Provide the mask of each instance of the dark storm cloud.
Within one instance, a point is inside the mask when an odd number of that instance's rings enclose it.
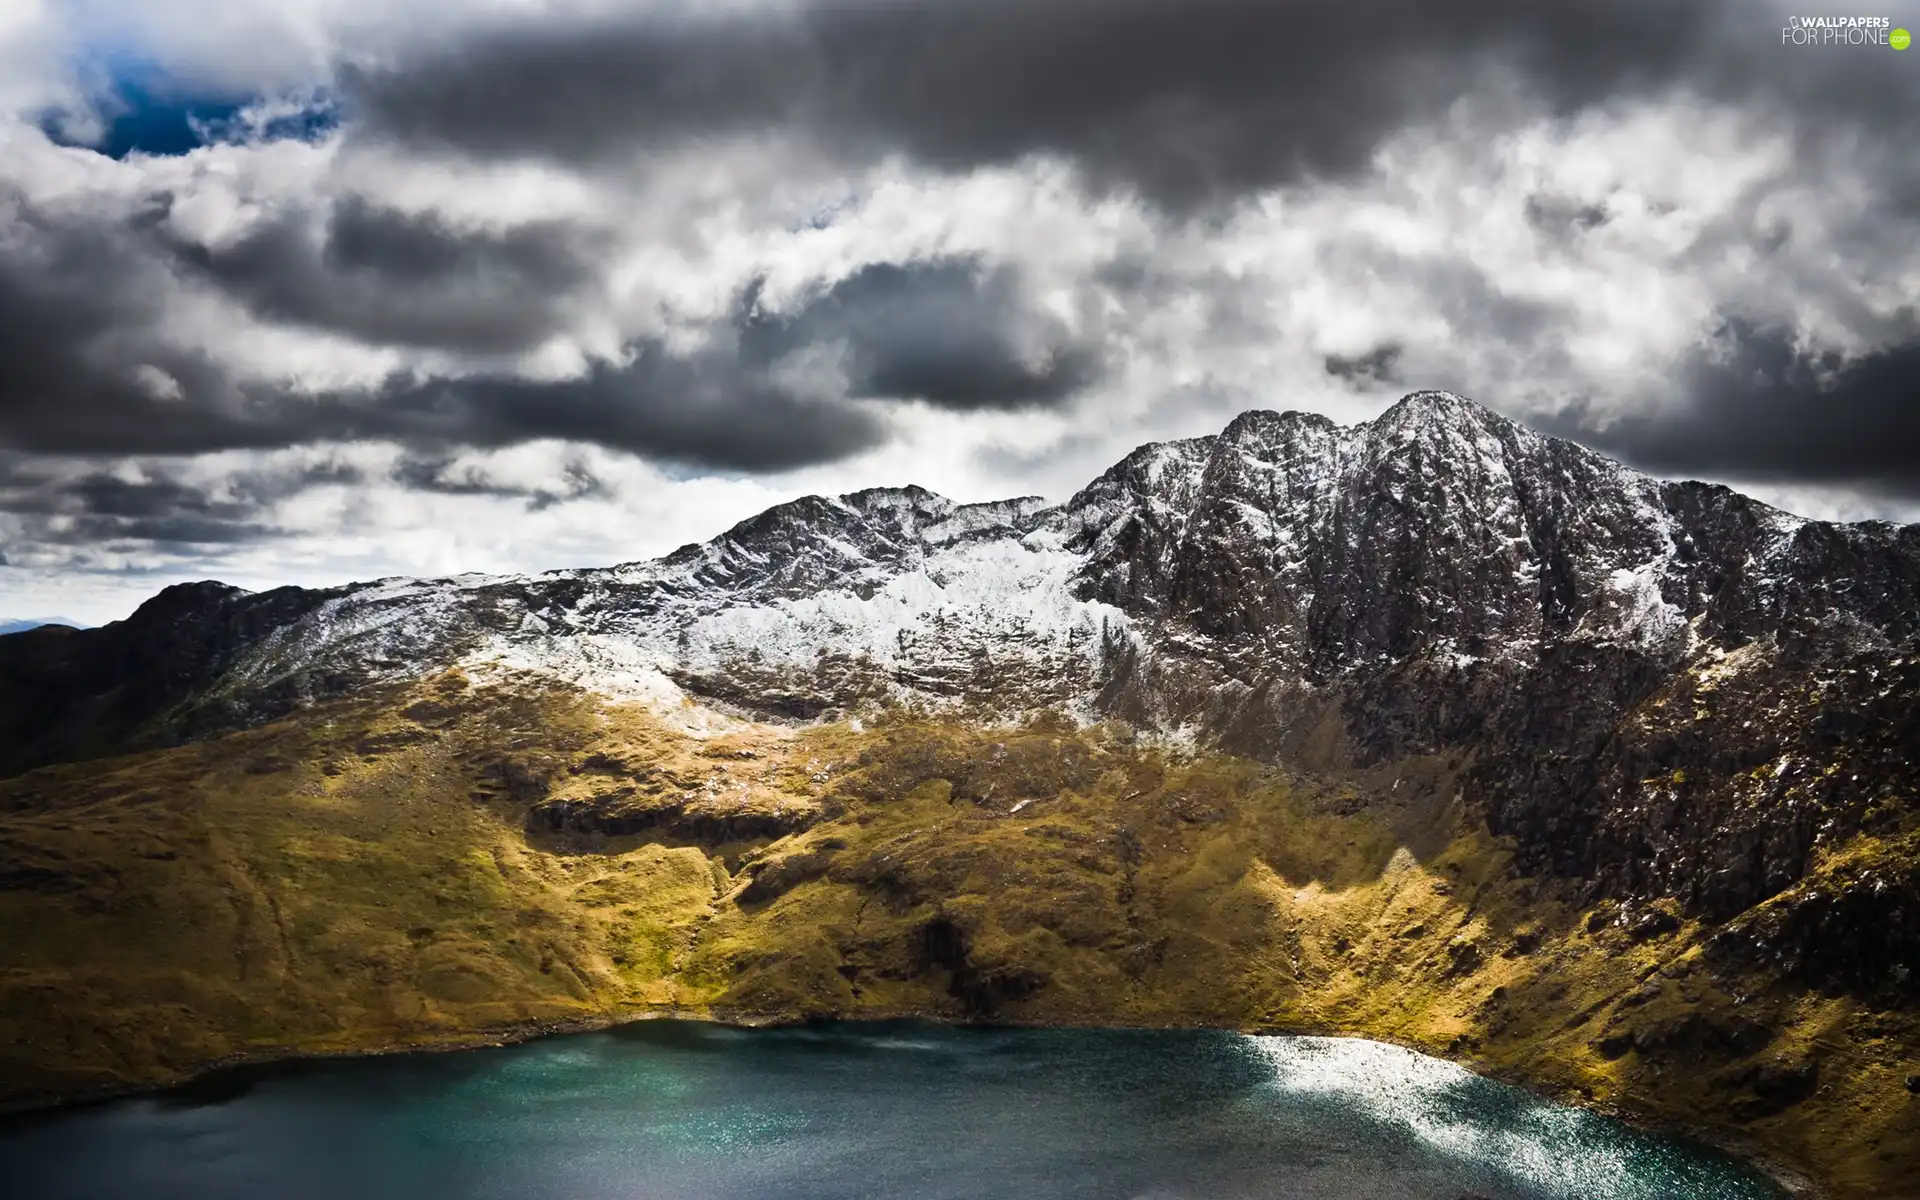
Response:
[[[407,373],[366,391],[308,393],[234,376],[205,356],[173,346],[158,331],[182,281],[238,296],[264,320],[299,320],[367,338],[501,349],[546,336],[558,292],[581,284],[580,240],[540,225],[479,237],[355,202],[338,205],[323,229],[282,219],[218,253],[185,246],[166,230],[167,197],[159,196],[121,223],[67,221],[16,203],[27,248],[0,246],[0,446],[58,454],[176,454],[371,438],[432,447],[495,447],[554,437],[700,466],[756,471],[786,469],[840,458],[879,443],[885,426],[865,400],[918,400],[958,410],[1060,404],[1098,377],[1098,355],[1025,298],[1015,273],[962,260],[870,266],[808,298],[791,314],[762,313],[749,292],[732,319],[714,326],[704,349],[677,352],[656,339],[635,339],[618,362],[596,362],[577,379],[532,380],[501,372],[457,376]],[[847,392],[796,389],[787,368],[815,347],[839,355]]]
[[[874,413],[836,398],[795,395],[738,355],[734,329],[717,329],[711,349],[676,353],[657,340],[637,340],[619,363],[597,363],[576,380],[534,381],[503,374],[465,378],[408,375],[369,391],[302,393],[276,384],[240,379],[203,354],[178,348],[161,334],[162,319],[180,287],[157,232],[165,199],[125,223],[56,219],[14,197],[0,196],[0,213],[28,236],[0,245],[0,447],[57,455],[182,454],[231,449],[264,449],[360,438],[448,446],[494,447],[547,438],[571,439],[646,456],[726,469],[773,470],[832,460],[876,444],[884,430]],[[349,233],[332,233],[333,254],[350,264],[379,259],[384,276],[440,281],[468,270],[472,245],[376,212],[349,210]],[[296,282],[262,285],[269,296],[307,296],[319,254],[252,250],[241,256],[255,275],[225,262],[226,279],[269,278],[283,267]],[[512,261],[521,280],[545,268],[544,242],[534,239],[515,248],[490,243],[484,262]]]
[[[1680,373],[1681,400],[1614,417],[1577,404],[1560,412],[1547,427],[1652,471],[1753,481],[1833,483],[1906,498],[1920,497],[1920,336],[1852,357],[1804,346],[1787,331],[1730,321],[1712,346],[1693,354]]]
[[[1363,354],[1353,356],[1327,355],[1323,357],[1323,368],[1327,374],[1356,387],[1367,387],[1377,385],[1397,385],[1404,382],[1399,373],[1398,365],[1405,348],[1397,344],[1390,343],[1380,345]]]
[[[219,366],[200,353],[175,348],[157,330],[174,285],[166,270],[140,248],[141,230],[152,222],[146,211],[124,224],[55,216],[0,188],[0,219],[16,236],[0,242],[0,446],[51,451],[176,453],[238,445],[279,445],[279,438],[245,438],[222,432],[244,423],[247,401]],[[171,399],[167,380],[187,404]]]
[[[580,378],[549,382],[503,376],[421,381],[397,380],[376,395],[322,405],[338,435],[431,444],[495,447],[548,438],[588,442],[649,457],[706,466],[751,471],[781,470],[837,459],[879,443],[884,427],[870,412],[833,399],[797,395],[744,366],[729,346],[689,355],[676,354],[654,340],[631,344],[627,362],[617,365],[596,363]]]
[[[175,548],[242,544],[275,536],[282,532],[264,516],[275,503],[314,487],[360,483],[361,473],[346,464],[326,462],[286,468],[256,468],[242,471],[210,488],[163,474],[148,474],[132,479],[95,468],[72,471],[21,456],[0,457],[0,511],[17,520],[26,542],[44,545],[85,546],[138,543]]]
[[[870,265],[834,285],[791,316],[768,316],[756,311],[756,292],[749,293],[741,320],[740,345],[745,360],[768,365],[809,346],[842,346],[850,394],[860,398],[916,399],[953,410],[1004,409],[1059,404],[1096,381],[1100,367],[1096,348],[1076,343],[1063,321],[1032,306],[1022,294],[1015,272],[969,260],[941,260],[921,263]]]
[[[306,394],[266,385],[240,384],[194,359],[195,373],[180,371],[185,356],[150,353],[117,360],[83,341],[32,344],[30,356],[0,360],[0,445],[58,454],[181,454],[241,448],[267,449],[332,441],[369,439],[437,446],[500,447],[544,439],[576,440],[649,457],[724,469],[779,470],[837,459],[879,443],[884,429],[873,413],[834,399],[795,396],[772,381],[746,370],[727,349],[682,356],[651,340],[633,344],[624,364],[595,363],[581,378],[546,381],[506,376],[396,378],[376,390]],[[160,398],[131,380],[135,367],[156,361],[169,362],[182,386],[178,398]],[[0,329],[9,310],[0,284]]]
[[[1529,225],[1548,235],[1562,238],[1579,234],[1606,224],[1610,217],[1604,206],[1583,201],[1572,197],[1542,194],[1528,195],[1524,208],[1524,214]]]
[[[390,475],[394,480],[411,490],[458,496],[484,496],[525,500],[528,511],[541,511],[559,504],[582,499],[603,499],[613,496],[613,489],[583,462],[571,461],[562,466],[557,486],[528,486],[499,480],[478,464],[458,464],[450,457],[430,457],[408,456],[397,462]]]
[[[237,298],[264,319],[342,333],[366,343],[506,354],[533,348],[565,326],[569,298],[594,278],[591,238],[556,222],[526,224],[499,231],[457,231],[432,215],[411,215],[348,197],[328,211],[291,213],[264,224],[232,245],[214,249],[161,237],[177,261]]]
[[[1443,5],[1381,0],[983,0],[959,5],[832,0],[777,14],[750,10],[627,18],[584,27],[500,29],[424,55],[346,71],[343,85],[366,125],[402,142],[486,157],[543,156],[575,162],[621,159],[682,140],[777,130],[837,154],[868,158],[899,150],[928,165],[961,170],[1044,151],[1074,159],[1096,184],[1127,184],[1176,207],[1281,182],[1361,170],[1383,137],[1442,114],[1456,98],[1485,90],[1508,70],[1553,111],[1568,113],[1619,95],[1682,85],[1725,99],[1779,101],[1778,112],[1818,128],[1826,114],[1877,123],[1915,96],[1914,73],[1892,53],[1865,56],[1778,45],[1783,18],[1758,5],[1629,0],[1590,4],[1489,0]]]

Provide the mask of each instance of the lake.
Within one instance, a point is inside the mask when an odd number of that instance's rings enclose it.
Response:
[[[483,1050],[297,1063],[225,1073],[178,1091],[0,1122],[0,1175],[13,1195],[48,1200],[491,1198],[522,1200],[822,1200],[826,1198],[1194,1200],[1776,1200],[1784,1194],[1759,1173],[1717,1153],[1533,1096],[1396,1047],[1352,1039],[1253,1037],[1213,1031],[980,1030],[885,1022],[759,1031],[664,1020]]]

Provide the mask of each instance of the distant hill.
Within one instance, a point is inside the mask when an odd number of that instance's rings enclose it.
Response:
[[[69,618],[55,616],[53,617],[13,619],[0,618],[0,635],[17,633],[47,625],[65,626],[80,629],[91,628],[83,623]]]

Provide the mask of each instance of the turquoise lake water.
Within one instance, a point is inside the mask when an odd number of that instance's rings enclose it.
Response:
[[[221,1075],[191,1089],[0,1122],[0,1176],[11,1195],[52,1200],[329,1200],[459,1198],[514,1200],[823,1200],[827,1198],[1157,1200],[1778,1200],[1782,1193],[1759,1174],[1721,1155],[1558,1105],[1395,1047],[1348,1039],[1250,1037],[1220,1032],[968,1030],[895,1023],[756,1031],[678,1022],[648,1022],[609,1032],[551,1038],[499,1049],[296,1064]]]

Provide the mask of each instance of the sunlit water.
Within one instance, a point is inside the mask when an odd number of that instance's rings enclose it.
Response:
[[[1247,1037],[1219,1032],[977,1031],[889,1023],[764,1032],[663,1021],[482,1051],[313,1063],[224,1076],[191,1091],[0,1123],[0,1176],[11,1195],[59,1200],[462,1198],[620,1200],[683,1198],[987,1198],[1387,1200],[1777,1200],[1781,1193],[1755,1172],[1713,1153],[1557,1105],[1395,1047],[1343,1039]]]

